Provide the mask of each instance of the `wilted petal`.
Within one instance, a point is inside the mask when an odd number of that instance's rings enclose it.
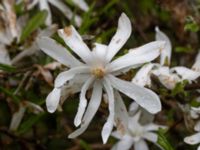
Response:
[[[132,82],[140,86],[144,86],[146,85],[150,86],[151,83],[150,76],[151,71],[154,66],[155,65],[151,63],[149,64],[144,65],[141,69],[140,69],[132,80]]]
[[[74,138],[78,136],[84,132],[86,130],[90,123],[92,119],[96,113],[100,105],[102,96],[102,85],[100,83],[96,82],[95,83],[93,89],[92,96],[86,111],[82,121],[81,127],[72,133],[67,137],[72,138]]]
[[[200,121],[198,121],[195,126],[194,128],[196,132],[197,131],[200,132]]]
[[[137,142],[134,144],[134,150],[149,150],[149,149],[146,142],[143,140],[141,140]]]
[[[73,51],[74,52],[79,56],[81,57],[84,62],[89,63],[90,63],[90,62],[92,58],[92,53],[88,47],[84,42],[79,34],[73,26],[68,26],[70,27],[66,27],[63,29],[58,30],[58,33],[61,38],[65,41],[66,45],[70,47]]]
[[[156,143],[158,139],[158,135],[154,133],[150,132],[146,132],[143,136],[143,138],[144,138],[151,142]]]
[[[86,81],[82,87],[80,96],[80,100],[78,109],[77,113],[75,117],[74,124],[76,127],[80,125],[81,123],[82,118],[85,111],[85,109],[87,105],[86,93],[90,86],[94,80],[94,77],[89,78],[87,81]]]
[[[37,114],[45,111],[43,109],[42,107],[38,105],[28,101],[24,101],[24,103],[27,107],[28,108],[32,110],[33,112],[33,113]]]
[[[166,43],[165,48],[162,50],[160,58],[160,64],[163,65],[166,63],[168,64],[166,65],[170,65],[171,56],[171,52],[172,48],[171,43],[167,35],[161,31],[160,30],[157,26],[155,29],[156,33],[156,40],[159,41],[165,41]]]
[[[61,94],[61,89],[57,88],[54,88],[52,92],[50,93],[49,94],[46,99],[46,104],[48,112],[52,113],[56,111],[54,110],[56,110],[59,103],[60,98]]]
[[[11,62],[7,49],[2,45],[0,45],[0,63],[5,64],[6,64],[10,65],[11,63]]]
[[[90,68],[87,66],[82,66],[78,67],[75,67],[69,70],[65,71],[61,73],[56,77],[54,85],[55,87],[59,87],[63,86],[66,82],[73,78],[75,75],[83,73],[88,73],[90,72]]]
[[[113,87],[117,89],[121,92],[128,96],[137,102],[140,106],[144,108],[151,113],[155,114],[161,110],[161,103],[159,97],[152,91],[148,89],[141,87],[129,82],[121,80],[113,76],[109,75],[109,78]]]
[[[47,0],[39,0],[39,6],[41,10],[47,10],[48,14],[48,15],[45,21],[45,24],[49,26],[50,24],[51,26],[52,20],[52,16],[49,5]]]
[[[200,133],[197,133],[193,135],[188,137],[184,138],[184,142],[186,142],[188,144],[194,145],[200,143]]]
[[[200,72],[200,51],[199,51],[195,60],[195,62],[192,67],[193,70]]]
[[[65,5],[65,3],[64,3],[60,0],[48,0],[51,4],[58,8],[66,17],[67,18],[71,20],[74,16],[74,18],[75,23],[78,27],[79,25],[80,27],[82,20],[78,15],[74,15],[72,11],[71,12],[70,8]]]
[[[121,69],[136,65],[137,67],[137,65],[149,62],[153,60],[159,56],[162,49],[164,48],[165,42],[159,41],[154,41],[135,49],[131,51],[127,54],[115,60],[109,65],[108,65],[107,69],[110,71],[117,71]]]
[[[73,1],[78,7],[84,11],[88,11],[89,8],[87,4],[84,0],[73,0]]]
[[[108,96],[108,101],[109,115],[105,124],[104,125],[101,133],[104,145],[106,143],[112,131],[114,123],[115,111],[114,95],[114,92],[109,80],[107,79],[105,79],[103,83],[105,90]]]
[[[133,144],[133,139],[131,137],[127,136],[125,136],[125,138],[124,136],[122,140],[121,140],[113,146],[111,150],[129,150]],[[142,148],[141,150],[143,150]]]
[[[82,63],[77,59],[65,48],[61,45],[59,44],[54,40],[47,37],[42,37],[37,39],[37,43],[41,50],[44,52],[48,55],[55,59],[61,63],[67,66],[72,67],[81,65]]]
[[[175,67],[170,70],[175,71],[176,71],[178,75],[179,74],[182,78],[184,81],[185,79],[191,81],[196,79],[200,76],[200,72],[197,72],[192,70],[185,67]]]
[[[106,59],[108,63],[117,53],[122,47],[128,39],[130,37],[132,30],[131,23],[128,17],[127,17],[125,13],[122,13],[120,17],[118,22],[118,26],[117,31],[111,40],[108,46],[108,54],[107,52]]]
[[[17,130],[17,129],[19,126],[24,115],[26,108],[26,107],[21,104],[20,103],[19,110],[13,114],[11,121],[10,128],[9,129],[13,131]]]

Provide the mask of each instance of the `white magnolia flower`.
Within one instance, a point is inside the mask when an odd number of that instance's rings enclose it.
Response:
[[[158,137],[156,133],[153,132],[157,131],[160,128],[166,128],[166,127],[154,124],[153,122],[143,125],[142,126],[139,122],[140,116],[140,111],[133,116],[128,115],[128,112],[127,112],[122,100],[119,95],[119,97],[115,99],[117,101],[115,102],[121,105],[116,105],[116,110],[115,108],[116,114],[116,121],[117,131],[114,131],[111,135],[120,140],[120,141],[115,144],[112,148],[112,150],[127,150],[131,149],[132,146],[134,146],[134,150],[147,150],[149,149],[145,140],[147,140],[151,142],[156,144]]]
[[[45,37],[38,39],[38,43],[41,50],[63,64],[70,67],[70,69],[59,74],[55,80],[53,91],[47,96],[46,103],[48,111],[52,113],[56,110],[63,92],[69,92],[64,90],[64,87],[68,86],[73,87],[77,85],[73,82],[79,83],[79,87],[73,88],[73,92],[80,92],[80,101],[77,113],[74,122],[75,126],[82,126],[77,130],[68,136],[74,138],[83,133],[87,128],[98,109],[101,102],[103,91],[108,95],[108,101],[109,115],[107,121],[103,127],[102,134],[103,141],[105,144],[112,130],[114,122],[114,114],[115,100],[114,89],[118,90],[134,100],[142,107],[152,113],[156,113],[161,110],[161,104],[158,96],[150,90],[136,85],[130,82],[122,80],[114,76],[120,74],[123,70],[133,66],[137,67],[143,63],[151,61],[159,56],[160,52],[164,47],[165,42],[155,41],[140,47],[117,59],[112,60],[125,43],[131,34],[131,23],[127,16],[123,13],[119,18],[117,31],[108,46],[96,42],[92,52],[83,41],[81,37],[74,27],[72,26],[67,27],[58,31],[59,35],[72,50],[75,53],[82,59],[82,62],[77,59],[63,47],[57,43],[52,39]],[[87,106],[86,92],[91,88],[93,89],[91,98]]]
[[[35,114],[38,114],[44,111],[40,106],[31,102],[27,101],[22,101],[21,103],[20,101],[19,110],[13,114],[11,121],[10,127],[9,129],[13,131],[17,130],[22,120],[26,110],[29,109]]]
[[[52,16],[50,8],[49,3],[58,9],[64,14],[66,18],[71,19],[74,17],[75,22],[77,26],[80,26],[82,21],[80,17],[81,16],[75,15],[73,13],[67,5],[66,7],[66,4],[61,0],[29,0],[28,3],[28,7],[27,5],[28,9],[34,8],[33,7],[38,4],[39,4],[40,10],[46,10],[48,11],[48,15],[45,23],[47,24],[45,25],[51,25],[52,23]],[[87,4],[84,0],[73,0],[71,1],[81,9],[84,11],[88,11],[89,8]]]
[[[197,133],[192,135],[185,138],[184,137],[184,142],[191,145],[195,145],[199,143],[200,143],[200,121],[195,125],[194,130],[198,132]],[[200,150],[200,146],[198,146],[197,150]]]
[[[166,64],[170,65],[171,53],[172,48],[171,43],[169,39],[166,34],[165,34],[161,31],[160,31],[158,27],[155,28],[156,32],[156,40],[159,41],[165,41],[166,43],[166,45],[164,49],[161,53],[160,60],[160,64],[152,63],[147,64],[145,65],[140,69],[132,80],[132,82],[137,84],[141,86],[146,86],[144,85],[151,86],[151,81],[150,77],[152,73],[153,74],[156,75],[162,84],[168,89],[172,89],[175,87],[176,83],[180,82],[184,80],[188,80],[190,82],[195,80],[200,76],[200,72],[199,71],[195,71],[198,69],[199,63],[199,56],[197,56],[195,64],[193,65],[193,69],[191,69],[181,66],[170,68],[168,67],[170,66],[163,66]],[[195,70],[196,67],[197,69]]]

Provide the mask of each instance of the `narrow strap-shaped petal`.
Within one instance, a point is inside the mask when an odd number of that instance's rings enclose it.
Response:
[[[198,121],[195,126],[194,129],[195,131],[200,132],[200,121]]]
[[[57,88],[54,88],[52,92],[50,93],[49,94],[46,99],[46,104],[48,112],[52,113],[56,111],[54,110],[56,110],[60,100],[61,93],[61,89]]]
[[[180,66],[181,67],[177,67],[171,68],[171,71],[176,71],[177,74],[181,76],[183,80],[187,80],[191,81],[196,79],[200,76],[200,72],[194,71],[188,68]]]
[[[65,3],[64,3],[60,0],[48,0],[51,4],[58,8],[65,16],[67,18],[71,20],[74,16],[75,25],[76,24],[78,26],[80,26],[82,22],[82,20],[78,15],[74,15],[72,11],[71,12],[70,8],[65,5]]]
[[[111,150],[129,150],[133,144],[133,142],[134,142],[132,138],[128,136],[125,136],[125,137],[114,145]],[[142,148],[141,150],[143,150]]]
[[[63,86],[66,82],[72,79],[75,75],[83,73],[88,73],[90,72],[90,68],[86,66],[78,66],[80,67],[76,67],[69,70],[63,72],[58,75],[55,80],[54,86],[58,88],[59,87]]]
[[[149,150],[149,149],[146,142],[144,140],[140,140],[140,141],[134,143],[134,150]]]
[[[100,105],[102,96],[102,86],[99,82],[95,82],[94,85],[91,99],[88,106],[82,121],[81,127],[72,133],[67,137],[72,138],[74,138],[78,136],[84,132],[86,130],[90,123],[97,111]]]
[[[85,62],[87,63],[91,63],[90,62],[92,58],[92,53],[88,47],[84,42],[79,34],[73,26],[68,26],[70,27],[66,27],[63,29],[58,30],[58,33],[61,38],[65,41],[66,45],[70,47],[73,51],[74,52]]]
[[[156,131],[160,128],[164,128],[162,129],[168,128],[165,126],[159,125],[152,123],[148,124],[144,126],[145,131]]]
[[[4,45],[0,45],[0,63],[6,64],[10,65],[11,63],[10,57],[8,52]]]
[[[121,69],[129,67],[135,65],[141,64],[152,61],[160,55],[162,49],[164,48],[165,42],[159,41],[153,41],[155,42],[151,42],[131,51],[127,54],[121,57],[120,57],[112,62],[107,67],[108,70],[111,71],[117,71]]]
[[[200,49],[196,57],[195,62],[192,67],[193,70],[200,72]]]
[[[78,110],[74,120],[74,124],[76,127],[80,125],[81,123],[82,118],[85,111],[85,109],[87,105],[86,93],[88,89],[94,80],[94,77],[90,77],[84,84],[82,87],[80,96],[80,100]]]
[[[105,64],[106,62],[105,61],[105,57],[107,50],[107,45],[102,44],[98,43],[94,43],[94,47],[92,53],[94,58],[96,58],[93,60],[97,62],[97,64]]]
[[[158,139],[158,135],[152,132],[147,132],[143,135],[143,139],[144,138],[151,142],[156,143]]]
[[[151,84],[150,74],[152,69],[154,66],[154,64],[153,63],[149,63],[149,64],[144,65],[136,74],[134,78],[133,77],[132,82],[140,86],[144,86],[143,87],[146,85],[150,86]]]
[[[52,16],[49,5],[47,0],[39,0],[39,4],[40,10],[47,10],[48,14],[48,15],[45,21],[45,24],[49,26],[50,25],[52,24]]]
[[[151,113],[155,114],[161,110],[161,103],[159,97],[152,91],[143,87],[138,86],[130,82],[124,81],[115,77],[111,75],[109,75],[109,78],[113,87],[117,89],[121,92],[128,96],[134,100],[142,107]]]
[[[120,132],[122,135],[125,134],[125,133],[128,129],[128,120],[129,118],[127,110],[125,105],[120,94],[118,93],[120,92],[115,91],[114,95],[115,99],[115,119],[116,125],[118,132]]]
[[[84,11],[88,11],[89,7],[85,1],[86,0],[73,0],[73,1],[78,7]]]
[[[165,41],[166,43],[165,48],[162,50],[160,58],[160,64],[163,65],[166,63],[168,64],[166,65],[170,65],[171,58],[171,54],[172,48],[171,43],[167,35],[161,31],[160,31],[159,27],[157,27],[155,28],[156,34],[156,40],[159,41]]]
[[[24,114],[26,110],[26,107],[24,105],[20,104],[19,109],[18,111],[14,113],[12,117],[11,122],[9,129],[13,131],[17,130],[17,129],[19,126],[23,118]]]
[[[109,80],[105,78],[103,84],[106,92],[108,96],[108,101],[109,115],[107,120],[103,127],[101,134],[102,135],[103,143],[105,144],[107,141],[112,131],[114,123],[114,116],[115,118],[114,110],[115,112],[114,108],[115,110],[114,97],[114,92]]]
[[[184,142],[188,144],[194,145],[200,143],[200,132],[198,133],[197,133],[193,135],[189,136],[185,138],[184,137]]]
[[[129,19],[125,13],[122,13],[118,21],[118,26],[117,31],[111,40],[108,46],[108,52],[106,58],[107,62],[109,62],[117,53],[122,47],[128,39],[130,37],[132,30],[131,23]]]
[[[61,45],[59,44],[54,40],[47,37],[41,37],[37,39],[37,43],[41,50],[47,54],[48,55],[55,59],[61,63],[67,66],[72,67],[81,65],[82,63],[77,59],[65,48]]]

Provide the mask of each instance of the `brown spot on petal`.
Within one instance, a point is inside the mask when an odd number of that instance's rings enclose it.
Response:
[[[118,132],[122,135],[126,134],[125,133],[125,128],[122,122],[118,117],[116,120],[116,127]]]
[[[66,27],[64,28],[64,32],[67,36],[71,36],[72,34],[72,30],[71,26]]]

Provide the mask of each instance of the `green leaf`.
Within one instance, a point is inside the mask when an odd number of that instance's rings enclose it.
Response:
[[[198,32],[200,29],[199,25],[197,23],[192,16],[188,16],[186,19],[186,23],[184,27],[184,29],[185,31]]]
[[[17,69],[15,67],[5,64],[0,63],[0,70],[2,70],[8,72],[13,72]]]
[[[80,139],[79,143],[81,147],[85,150],[92,150],[92,149],[89,144],[88,145],[85,141],[81,140]]]
[[[158,139],[157,143],[165,150],[174,150],[174,149],[171,145],[167,139],[166,134],[166,130],[164,129],[159,129],[158,132]]]
[[[31,129],[31,127],[35,124],[43,117],[45,113],[39,113],[41,114],[33,115],[23,122],[20,126],[20,128],[18,132],[20,134],[26,133],[27,131]]]
[[[172,95],[174,96],[180,93],[183,93],[186,97],[186,93],[184,89],[184,87],[189,83],[187,82],[189,81],[185,80],[181,82],[178,82],[175,87],[172,91]]]
[[[0,86],[0,92],[1,92],[12,98],[15,103],[19,103],[20,101],[20,99],[9,90]]]
[[[30,34],[34,32],[37,28],[44,24],[44,22],[48,14],[49,13],[45,10],[41,11],[40,11],[34,16],[33,16],[31,20],[30,19],[22,32],[20,39],[20,42],[23,42],[29,35],[30,37]]]

